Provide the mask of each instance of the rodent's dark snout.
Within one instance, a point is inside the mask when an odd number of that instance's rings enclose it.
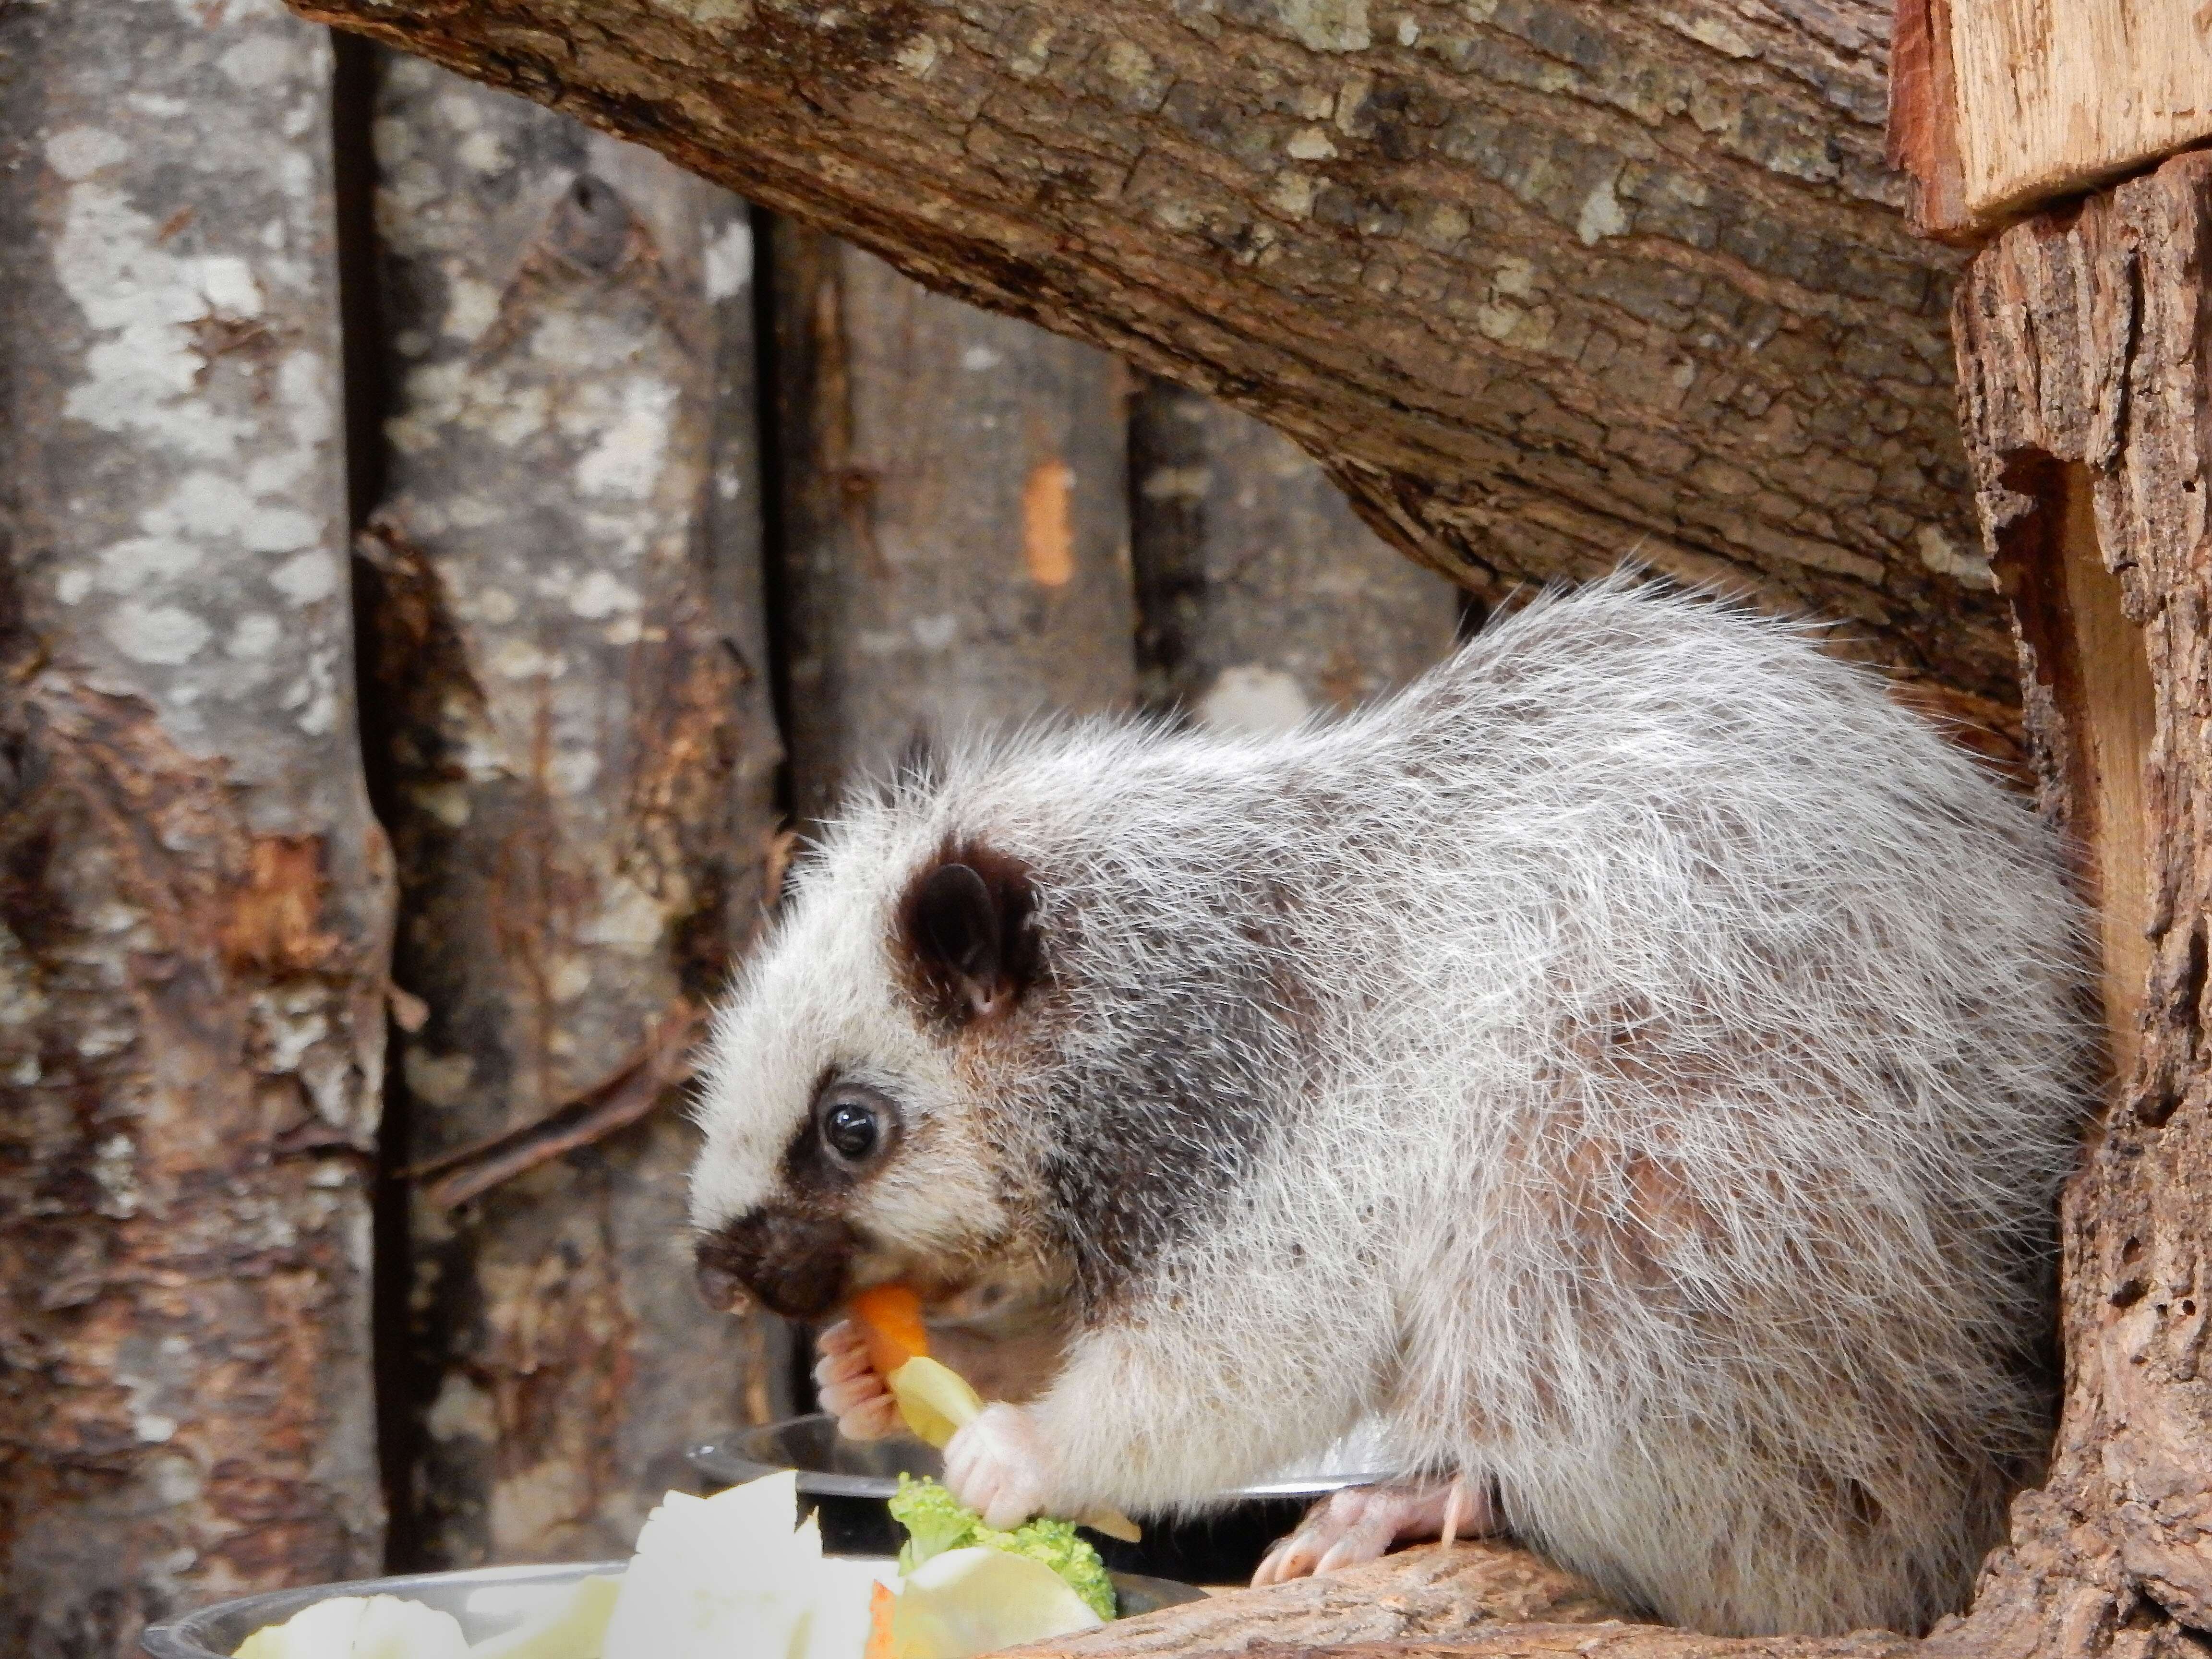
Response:
[[[805,1216],[788,1210],[762,1208],[749,1212],[701,1239],[696,1249],[696,1281],[702,1298],[719,1310],[728,1310],[741,1291],[749,1292],[776,1314],[790,1318],[811,1319],[828,1312],[842,1297],[857,1239],[843,1220]]]

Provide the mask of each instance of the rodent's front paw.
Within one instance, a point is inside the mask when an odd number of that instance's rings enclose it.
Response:
[[[869,1358],[865,1338],[853,1321],[842,1321],[824,1329],[816,1340],[819,1358],[812,1372],[821,1407],[836,1419],[839,1434],[854,1440],[878,1440],[896,1432],[902,1424],[896,1402]]]
[[[961,1503],[981,1514],[987,1526],[1010,1530],[1046,1510],[1052,1498],[1056,1478],[1054,1464],[1031,1413],[1022,1406],[994,1403],[955,1435],[945,1450],[945,1484]]]
[[[1273,1545],[1254,1575],[1255,1587],[1274,1583],[1378,1559],[1398,1541],[1428,1538],[1478,1536],[1496,1529],[1496,1518],[1488,1492],[1463,1480],[1346,1487],[1312,1506],[1292,1534]]]

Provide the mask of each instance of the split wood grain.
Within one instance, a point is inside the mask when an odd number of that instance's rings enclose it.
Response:
[[[1916,175],[1920,222],[1930,234],[1974,240],[2022,214],[2144,167],[2212,135],[2212,27],[2197,0],[1903,0],[1899,11],[1896,159]]]
[[[2212,844],[2206,840],[2212,749],[2208,744],[2212,472],[2202,414],[2212,399],[2203,250],[2212,244],[2212,154],[2185,155],[2070,210],[2014,226],[1975,258],[1956,313],[1967,441],[1998,574],[2020,614],[2031,735],[2047,799],[2084,847],[2087,884],[2104,897],[2107,1013],[2119,1062],[2111,1104],[2064,1204],[2062,1271],[2067,1363],[2061,1431],[2048,1480],[2014,1504],[2011,1544],[1986,1569],[1971,1617],[1932,1636],[1930,1650],[2073,1659],[2108,1653],[2183,1654],[2211,1626],[2212,1377],[2204,1364],[2212,1275],[2205,1194],[2212,1189],[2212,1073],[2208,1073],[2207,937],[2212,931]]]

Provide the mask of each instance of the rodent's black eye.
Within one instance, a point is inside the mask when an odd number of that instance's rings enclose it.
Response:
[[[805,1161],[840,1188],[882,1164],[897,1143],[901,1131],[901,1114],[896,1100],[867,1084],[851,1078],[831,1077],[820,1086],[812,1103],[811,1157]]]
[[[881,1138],[880,1117],[872,1107],[857,1101],[847,1100],[831,1104],[822,1119],[822,1135],[832,1151],[848,1162],[859,1163],[874,1152]]]

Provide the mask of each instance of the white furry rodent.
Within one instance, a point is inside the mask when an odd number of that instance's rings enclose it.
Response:
[[[2052,1212],[2093,1085],[2081,927],[2051,832],[1858,670],[1819,654],[1804,630],[1620,579],[1534,602],[1389,702],[1274,738],[1231,738],[1104,720],[970,746],[853,805],[800,869],[787,915],[717,1022],[697,1113],[707,1139],[693,1181],[702,1279],[814,1317],[861,1285],[902,1278],[939,1297],[1043,1296],[1066,1310],[1065,1365],[1032,1404],[994,1407],[951,1449],[956,1489],[1002,1524],[1024,1511],[1190,1507],[1380,1419],[1408,1475],[1467,1478],[1522,1539],[1670,1621],[1721,1634],[1919,1627],[1956,1605],[2048,1443]]]

